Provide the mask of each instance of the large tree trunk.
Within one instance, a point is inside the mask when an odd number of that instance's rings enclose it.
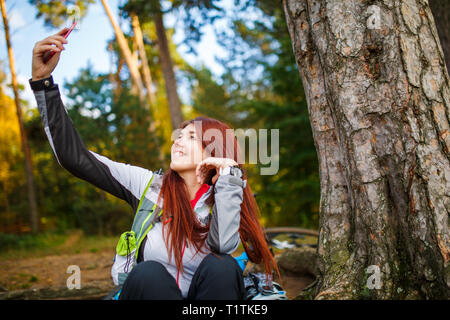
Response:
[[[1,11],[4,25],[4,29],[8,54],[12,85],[17,116],[19,124],[21,139],[22,150],[23,150],[25,161],[25,168],[27,187],[27,193],[29,204],[31,229],[33,233],[39,233],[39,216],[36,199],[32,167],[32,161],[26,133],[23,122],[22,116],[21,105],[19,97],[18,83],[15,68],[15,62],[14,55],[10,40],[10,35],[5,3],[5,0],[0,0]]]
[[[427,1],[406,0],[402,1],[324,0],[282,0],[297,63],[305,90],[315,144],[319,158],[321,188],[318,256],[320,275],[315,290],[316,299],[360,299],[449,298],[450,258],[449,215],[450,205],[449,118],[450,112],[449,81],[433,18]],[[381,287],[375,288],[368,283],[373,272],[371,266],[378,266]]]
[[[169,49],[167,37],[165,28],[163,23],[163,19],[162,12],[160,11],[154,14],[154,19],[157,36],[160,55],[161,64],[166,90],[167,97],[171,116],[172,125],[174,129],[178,128],[183,121],[183,116],[181,110],[181,103],[177,91],[177,87],[176,80],[173,68],[173,64]]]

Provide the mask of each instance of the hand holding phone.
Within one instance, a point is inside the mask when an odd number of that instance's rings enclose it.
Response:
[[[37,42],[36,43],[33,49],[32,64],[32,79],[33,81],[49,77],[55,68],[59,60],[60,54],[62,50],[64,50],[63,44],[69,43],[66,39],[75,25],[75,21],[70,28],[64,28],[57,33],[42,40]]]
[[[46,63],[53,57],[56,52],[57,51],[48,51],[44,54],[43,59],[44,63]],[[76,25],[76,21],[74,20],[70,28],[64,33],[61,35],[65,38],[63,39],[67,39],[67,38],[70,34]]]

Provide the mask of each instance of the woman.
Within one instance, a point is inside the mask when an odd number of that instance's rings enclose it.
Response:
[[[57,86],[53,82],[51,75],[57,64],[64,44],[69,43],[62,36],[67,28],[37,43],[33,50],[31,86],[34,92],[46,134],[59,164],[76,176],[128,202],[136,212],[132,230],[123,234],[117,248],[116,258],[112,270],[113,281],[118,285],[123,285],[119,299],[242,299],[244,295],[242,272],[234,258],[230,256],[241,242],[250,260],[256,263],[264,263],[266,274],[271,275],[274,268],[278,272],[276,264],[268,248],[258,219],[258,208],[246,179],[245,169],[237,163],[238,145],[235,136],[227,125],[215,119],[199,118],[183,123],[172,146],[170,168],[164,175],[131,165],[115,162],[91,151],[87,150],[66,112]],[[44,54],[52,49],[56,54],[46,63],[42,62]]]

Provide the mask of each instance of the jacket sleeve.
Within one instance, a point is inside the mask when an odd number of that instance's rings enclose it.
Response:
[[[113,161],[103,156],[88,150],[74,126],[62,102],[58,86],[55,84],[50,87],[42,90],[34,91],[35,96],[43,125],[47,137],[58,162],[61,166],[77,177],[82,179],[115,196],[126,201],[136,210],[140,197],[153,174],[150,170]]]
[[[206,242],[213,252],[225,254],[231,254],[236,250],[240,243],[240,237],[239,232],[240,222],[241,204],[243,200],[243,190],[246,182],[240,178],[230,175],[224,175],[219,177],[214,186],[215,198],[215,203],[213,207],[210,227]]]

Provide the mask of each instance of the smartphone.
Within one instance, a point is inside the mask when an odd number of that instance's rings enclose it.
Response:
[[[46,63],[53,57],[56,52],[54,51],[49,51],[45,53],[43,59],[44,63]],[[63,35],[63,36],[66,40],[67,38],[72,31],[76,25],[76,20],[74,20],[71,26]]]

